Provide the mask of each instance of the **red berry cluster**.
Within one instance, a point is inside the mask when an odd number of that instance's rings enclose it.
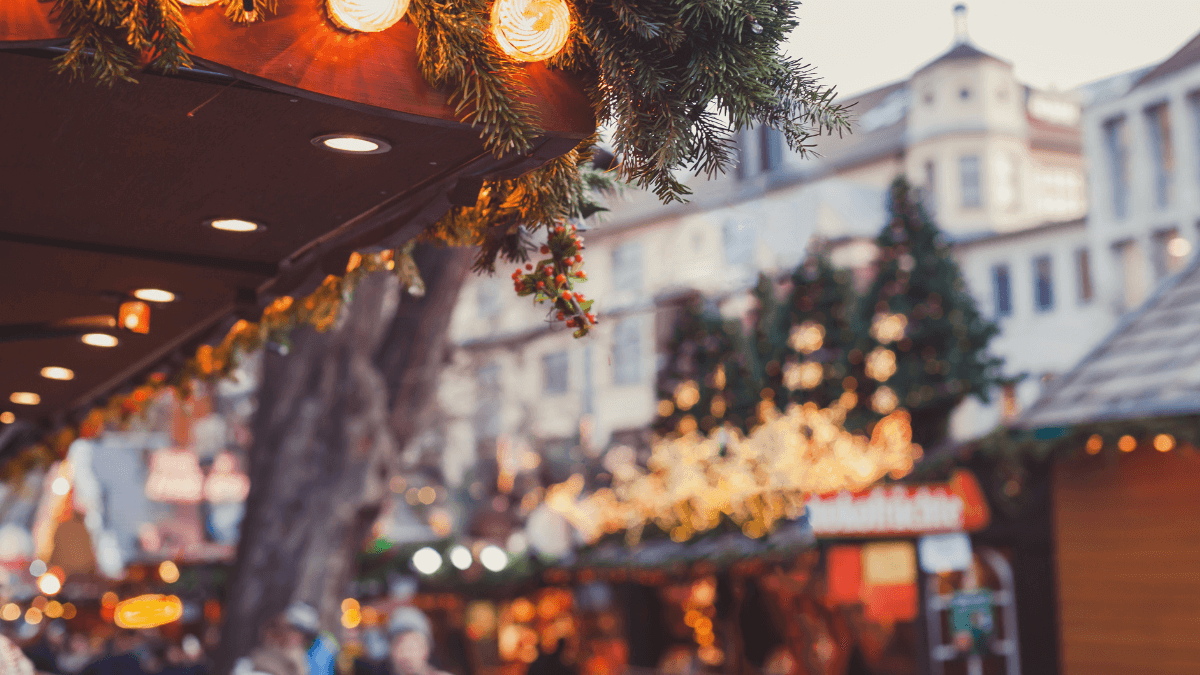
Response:
[[[553,303],[555,319],[565,322],[568,327],[576,328],[574,335],[580,337],[586,334],[591,325],[598,323],[595,315],[590,312],[593,301],[585,298],[583,294],[574,290],[573,284],[584,281],[588,278],[582,268],[584,244],[574,225],[568,224],[552,228],[545,244],[540,247],[540,254],[550,256],[536,263],[529,263],[513,272],[512,277],[516,291],[520,296],[535,295],[535,301],[539,303],[549,300]]]

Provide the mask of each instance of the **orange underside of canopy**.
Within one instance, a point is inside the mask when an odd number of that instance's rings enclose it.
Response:
[[[243,25],[228,20],[219,6],[183,8],[194,55],[204,61],[248,76],[259,84],[310,93],[356,104],[451,122],[461,121],[448,101],[447,92],[435,90],[422,77],[417,59],[417,28],[406,19],[380,33],[353,33],[337,29],[324,13],[324,0],[279,0],[278,11],[265,20]],[[590,104],[578,79],[536,63],[523,66],[534,109],[539,112],[541,126],[555,135],[588,135],[595,126]],[[1,0],[0,5],[0,48],[53,45],[68,37],[50,17],[54,3],[37,0]]]

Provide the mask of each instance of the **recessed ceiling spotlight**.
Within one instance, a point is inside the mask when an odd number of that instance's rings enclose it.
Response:
[[[74,378],[74,373],[71,369],[55,366],[49,366],[41,369],[41,375],[47,379],[60,380],[66,381]]]
[[[117,337],[102,333],[89,333],[81,336],[81,341],[86,344],[99,347],[115,347],[118,343]]]
[[[38,405],[40,402],[40,397],[37,393],[29,392],[15,392],[10,395],[10,402],[21,405]]]
[[[145,289],[138,289],[133,292],[133,296],[140,300],[149,302],[166,303],[174,301],[176,297],[174,293],[160,289],[147,288]]]
[[[265,229],[261,224],[251,221],[233,218],[219,218],[207,221],[206,223],[215,229],[232,232],[251,232]]]
[[[325,134],[312,139],[313,144],[332,151],[350,154],[381,154],[390,151],[391,145],[382,139],[353,134]]]

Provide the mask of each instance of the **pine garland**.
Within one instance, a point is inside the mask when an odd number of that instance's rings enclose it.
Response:
[[[848,128],[846,110],[833,103],[834,89],[821,86],[812,69],[780,53],[796,21],[797,0],[654,0],[650,2],[568,0],[576,26],[564,50],[548,63],[583,78],[599,125],[612,129],[620,179],[651,190],[665,202],[682,200],[690,191],[675,175],[681,168],[709,176],[727,170],[735,161],[733,135],[756,124],[779,129],[795,151],[806,152],[814,135]],[[405,17],[418,27],[418,59],[424,78],[433,86],[448,92],[460,120],[479,128],[485,146],[499,157],[528,151],[542,133],[536,111],[527,103],[523,67],[503,54],[489,32],[490,0],[413,0]],[[191,65],[179,0],[55,0],[54,15],[73,40],[57,67],[75,76],[90,76],[104,84],[131,80],[138,66],[169,73]],[[493,273],[497,258],[522,264],[527,259],[529,233],[574,217],[588,181],[580,172],[596,139],[588,138],[569,154],[519,179],[488,182],[477,206],[453,210],[428,233],[447,242],[480,245],[476,269]],[[243,0],[220,0],[227,17],[238,22],[269,20],[278,0],[253,0],[254,11],[245,12]]]

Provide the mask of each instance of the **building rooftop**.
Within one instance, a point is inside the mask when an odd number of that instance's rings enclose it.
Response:
[[[1133,88],[1140,87],[1166,77],[1196,64],[1200,62],[1200,32],[1172,55],[1144,74],[1137,81]]]
[[[1199,256],[1187,269],[1165,281],[1143,306],[1125,315],[1117,328],[1072,370],[1057,380],[1016,424],[1024,428],[1041,428],[1144,417],[1167,417],[1200,412],[1200,260]]]

